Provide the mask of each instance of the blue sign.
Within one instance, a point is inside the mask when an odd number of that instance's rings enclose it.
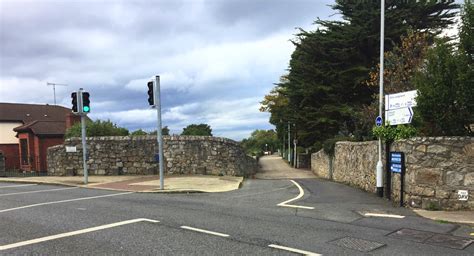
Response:
[[[155,154],[155,160],[158,164],[159,162],[159,154],[157,154],[159,153]]]
[[[377,116],[376,121],[376,126],[380,127],[381,125],[382,127],[383,120],[381,116]]]
[[[390,152],[390,168],[391,172],[397,173],[401,173],[403,172],[405,167],[404,164],[404,154],[401,152]]]

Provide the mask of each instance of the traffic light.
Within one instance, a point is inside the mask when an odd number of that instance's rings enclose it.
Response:
[[[148,88],[148,99],[149,105],[153,106],[154,104],[154,94],[153,81],[149,81],[147,84]]]
[[[90,111],[90,98],[89,100],[90,94],[87,92],[82,92],[82,112],[85,113],[89,113]]]
[[[72,106],[72,112],[77,113],[78,111],[77,93],[78,92],[73,92],[72,94],[71,92]]]

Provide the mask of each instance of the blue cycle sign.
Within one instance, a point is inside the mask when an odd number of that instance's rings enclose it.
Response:
[[[404,164],[404,153],[402,152],[390,152],[390,168],[391,172],[398,173],[402,173],[405,167]]]
[[[377,116],[376,121],[375,119],[376,123],[376,126],[380,127],[381,125],[382,127],[383,120],[381,116]]]

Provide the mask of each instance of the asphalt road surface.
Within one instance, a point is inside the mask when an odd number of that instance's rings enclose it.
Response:
[[[30,184],[0,183],[0,255],[101,255],[105,254],[122,255],[296,255],[300,254],[333,255],[474,255],[474,246],[471,242],[472,227],[432,221],[417,216],[409,210],[391,207],[390,203],[373,195],[346,186],[312,178],[304,179],[255,179],[247,180],[241,189],[226,193],[162,194],[129,193],[79,188]],[[369,216],[373,213],[386,215],[381,216]]]

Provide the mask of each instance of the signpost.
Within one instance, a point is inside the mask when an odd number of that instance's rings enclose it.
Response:
[[[405,165],[405,156],[403,152],[390,152],[389,157],[389,163],[390,169],[392,173],[400,173],[400,207],[404,206],[403,205],[403,191],[404,185]]]
[[[411,90],[413,91],[409,91],[398,93],[393,94],[385,95],[385,110],[390,110],[404,108],[413,107],[417,106],[415,98],[417,97],[417,91],[415,90]]]
[[[413,111],[412,107],[414,107],[418,104],[416,103],[417,91],[413,89],[412,91],[408,91],[394,94],[390,94],[385,96],[385,120],[391,125],[406,124],[411,123],[413,116]]]
[[[413,111],[411,107],[406,107],[408,108],[403,108],[391,110],[387,110],[385,113],[385,117],[387,121],[391,125],[406,124],[411,123],[413,116]]]

